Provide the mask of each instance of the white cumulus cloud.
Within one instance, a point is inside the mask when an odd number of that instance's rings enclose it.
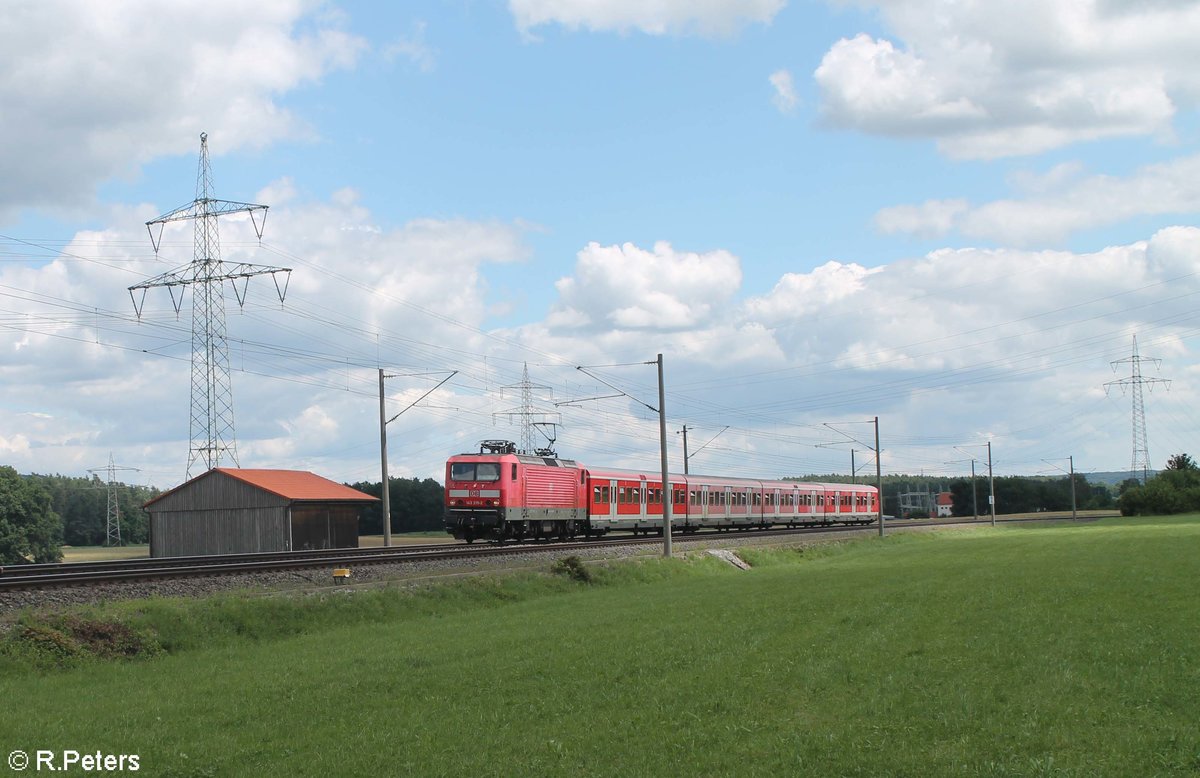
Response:
[[[280,105],[278,96],[319,79],[331,70],[352,67],[367,44],[339,27],[336,14],[315,14],[316,4],[303,0],[263,0],[249,14],[238,0],[214,0],[203,5],[122,0],[98,3],[79,0],[17,0],[0,13],[0,101],[5,119],[0,124],[0,179],[0,218],[18,207],[68,207],[87,203],[99,181],[133,172],[136,166],[158,157],[194,150],[201,130],[220,138],[221,150],[264,145],[283,138],[308,134],[305,123]]]
[[[591,243],[579,252],[573,275],[559,280],[556,284],[560,299],[552,311],[550,321],[553,325],[620,330],[676,330],[698,325],[738,292],[742,277],[739,259],[728,252],[719,250],[702,254],[676,251],[669,243],[659,242],[649,251],[632,244],[607,246]]]
[[[1172,119],[1181,108],[1194,108],[1200,95],[1200,51],[1194,41],[1200,25],[1200,3],[1116,4],[1085,0],[1017,0],[1011,3],[961,3],[948,0],[895,0],[860,4],[877,9],[894,39],[863,34],[840,40],[831,47],[814,74],[822,96],[822,114],[829,123],[880,135],[935,138],[942,152],[957,158],[989,158],[1036,153],[1083,140],[1121,136],[1170,134]]]
[[[1076,163],[1059,164],[1043,175],[1026,171],[1010,177],[1018,196],[975,205],[961,199],[928,201],[918,205],[900,205],[883,208],[875,215],[875,226],[885,233],[908,233],[928,238],[957,232],[968,238],[986,240],[1017,247],[1060,245],[1079,231],[1117,224],[1140,217],[1200,213],[1200,154],[1144,166],[1127,176],[1086,175],[1083,167]]]

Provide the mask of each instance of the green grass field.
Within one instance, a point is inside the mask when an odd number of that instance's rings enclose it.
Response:
[[[149,557],[149,547],[147,543],[138,545],[118,546],[107,547],[103,546],[62,546],[63,562],[106,561]]]
[[[709,558],[593,566],[594,584],[532,574],[491,577],[418,590],[336,591],[324,596],[111,605],[89,614],[154,632],[165,653],[142,661],[89,661],[67,669],[30,670],[30,657],[10,647],[0,662],[0,751],[50,749],[136,754],[148,775],[696,775],[1097,776],[1196,775],[1200,770],[1200,602],[1195,594],[1200,565],[1200,516],[1171,519],[1114,520],[1062,527],[1011,527],[892,536],[806,550],[745,552],[756,568],[743,573]]]

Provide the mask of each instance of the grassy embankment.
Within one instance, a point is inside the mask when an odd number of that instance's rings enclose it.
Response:
[[[1194,592],[1200,561],[1200,516],[1181,519],[1108,520],[1097,524],[900,535],[805,551],[746,552],[756,569],[742,573],[713,560],[626,563],[596,569],[592,586],[562,577],[515,574],[409,591],[338,592],[323,596],[110,605],[89,615],[151,633],[164,652],[148,661],[86,663],[67,669],[30,671],[28,653],[0,660],[0,747],[140,753],[143,773],[158,775],[519,775],[1168,775],[1200,772],[1200,602]]]

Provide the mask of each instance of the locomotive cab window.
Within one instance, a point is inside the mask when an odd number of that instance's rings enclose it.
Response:
[[[500,463],[455,462],[451,466],[450,480],[463,481],[500,481]]]

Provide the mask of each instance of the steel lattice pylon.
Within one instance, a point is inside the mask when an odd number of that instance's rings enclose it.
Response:
[[[106,468],[90,468],[89,472],[94,474],[101,470],[106,472],[107,509],[106,514],[106,546],[121,546],[120,519],[119,496],[117,492],[116,471],[121,470],[129,470],[136,471],[137,468],[117,466],[111,453],[108,464]]]
[[[1142,483],[1146,482],[1151,465],[1148,450],[1148,438],[1146,428],[1144,403],[1142,387],[1145,383],[1152,386],[1158,382],[1169,386],[1170,380],[1158,378],[1146,378],[1142,376],[1141,366],[1142,362],[1160,363],[1157,359],[1140,357],[1135,333],[1133,337],[1132,357],[1112,362],[1114,368],[1119,364],[1130,363],[1133,372],[1130,377],[1105,384],[1106,389],[1111,386],[1130,387],[1132,395],[1133,452],[1131,466],[1131,474],[1136,478],[1140,472]]]
[[[177,315],[181,312],[185,286],[193,289],[192,329],[190,438],[187,477],[191,477],[194,463],[201,462],[206,470],[219,466],[224,456],[238,466],[224,301],[222,283],[228,279],[240,306],[244,304],[249,277],[270,274],[273,278],[280,301],[284,299],[291,270],[287,268],[223,262],[220,257],[218,217],[235,213],[248,213],[257,236],[261,239],[268,206],[214,199],[211,195],[213,187],[206,133],[202,133],[195,200],[146,223],[156,254],[160,251],[163,228],[168,222],[194,220],[194,258],[190,264],[128,287],[139,319],[147,288],[167,287]]]
[[[532,384],[529,377],[528,367],[526,363],[523,368],[522,381],[518,384],[501,387],[502,391],[516,389],[521,391],[521,407],[495,413],[493,417],[503,415],[508,417],[511,422],[514,417],[520,417],[521,433],[520,452],[525,454],[552,455],[556,438],[555,428],[561,423],[561,414],[555,411],[546,411],[538,409],[534,403],[534,390],[549,391],[550,387]],[[537,447],[534,434],[535,428],[546,438],[548,445],[543,447]],[[552,430],[547,434],[546,429]]]

